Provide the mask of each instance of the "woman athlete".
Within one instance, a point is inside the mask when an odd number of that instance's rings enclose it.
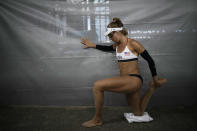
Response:
[[[104,103],[104,91],[107,91],[119,93],[124,93],[126,96],[128,105],[131,106],[131,110],[134,115],[138,116],[142,116],[152,95],[157,88],[162,86],[163,84],[167,82],[167,79],[161,78],[163,79],[158,79],[156,70],[155,65],[153,60],[149,54],[141,44],[135,40],[127,37],[128,33],[124,27],[123,29],[123,24],[119,18],[113,18],[113,21],[107,26],[108,31],[104,34],[107,36],[115,43],[111,46],[97,45],[93,43],[86,38],[81,38],[81,43],[85,45],[85,48],[95,48],[104,51],[116,51],[116,56],[118,60],[120,71],[120,76],[99,80],[94,83],[93,92],[94,96],[95,108],[96,108],[94,117],[90,120],[86,122],[82,123],[82,126],[87,127],[91,127],[95,126],[102,125],[102,107]],[[140,90],[143,84],[143,80],[140,74],[138,63],[138,56],[140,55],[148,62],[149,66],[153,79],[153,81],[149,82],[150,87],[141,99],[140,96]]]

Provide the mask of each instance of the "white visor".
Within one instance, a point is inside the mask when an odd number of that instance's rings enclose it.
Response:
[[[112,32],[115,31],[119,31],[123,29],[123,27],[119,28],[107,28],[107,31],[103,34],[106,36]]]

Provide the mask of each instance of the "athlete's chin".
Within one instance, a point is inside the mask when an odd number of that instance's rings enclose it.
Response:
[[[118,43],[120,42],[117,40],[112,40],[113,42]]]

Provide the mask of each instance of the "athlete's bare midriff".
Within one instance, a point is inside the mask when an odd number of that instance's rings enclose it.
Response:
[[[140,74],[140,72],[138,66],[138,60],[134,60],[136,61],[122,62],[118,62],[120,70],[120,76],[122,76],[130,74]],[[128,44],[128,46],[129,50],[133,52],[133,54],[138,55],[137,52],[135,52],[133,48]],[[124,50],[125,46],[124,47],[120,47],[120,45],[117,50],[119,51],[117,52],[122,52]],[[128,40],[130,40],[127,42],[132,43],[133,40],[129,38]]]
[[[118,62],[120,70],[120,76],[128,75],[129,74],[140,74],[140,72],[138,66],[138,62],[136,59],[135,61],[125,62]]]

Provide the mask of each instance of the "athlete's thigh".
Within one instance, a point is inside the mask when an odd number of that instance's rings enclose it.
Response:
[[[104,91],[109,91],[121,93],[129,93],[134,91],[138,89],[139,87],[139,82],[137,77],[137,81],[135,77],[125,76],[120,76],[118,77],[114,77],[101,80],[96,81],[95,83],[95,87],[98,88],[99,88]]]

